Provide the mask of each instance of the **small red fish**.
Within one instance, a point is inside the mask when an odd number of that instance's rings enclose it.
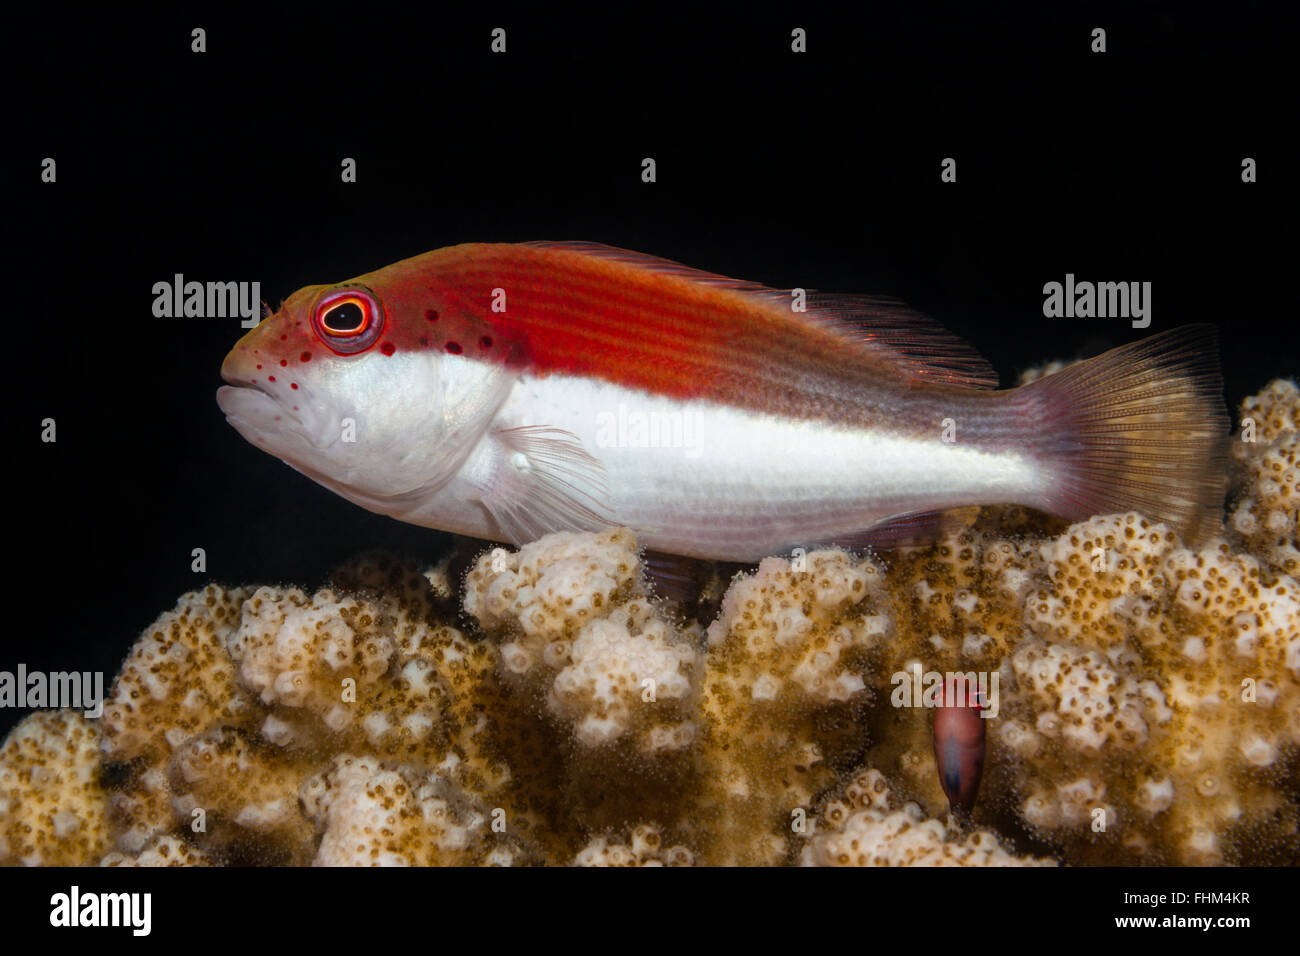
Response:
[[[935,758],[941,783],[954,813],[967,814],[974,807],[985,758],[986,720],[980,713],[985,710],[985,704],[976,688],[967,689],[964,700],[953,682],[945,682],[943,702],[935,711],[933,734]]]

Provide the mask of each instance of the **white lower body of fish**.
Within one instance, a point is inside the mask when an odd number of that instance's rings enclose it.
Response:
[[[565,479],[584,499],[602,503],[599,510],[609,523],[631,527],[645,547],[682,555],[749,562],[794,546],[810,546],[852,536],[896,516],[977,504],[1010,503],[1037,505],[1051,488],[1051,470],[1027,450],[986,450],[949,427],[947,442],[943,419],[936,414],[931,436],[837,426],[818,420],[797,421],[709,402],[671,399],[592,379],[553,375],[542,378],[523,376],[516,383],[487,432],[449,483],[397,516],[406,521],[483,538],[508,537],[493,516],[501,503],[490,500],[502,471],[520,468],[520,453],[501,433],[520,427],[551,427],[569,433],[602,467],[605,487],[591,473],[569,474]],[[526,467],[545,468],[534,460]]]

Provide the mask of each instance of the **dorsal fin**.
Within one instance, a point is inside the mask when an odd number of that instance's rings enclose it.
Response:
[[[897,371],[900,375],[939,384],[971,388],[997,388],[997,373],[973,348],[928,316],[909,308],[897,300],[884,297],[833,294],[807,290],[803,313],[791,310],[793,290],[781,290],[700,270],[671,260],[588,241],[530,241],[521,245],[564,251],[595,257],[691,282],[746,295],[767,306],[781,307],[798,320],[826,329]]]

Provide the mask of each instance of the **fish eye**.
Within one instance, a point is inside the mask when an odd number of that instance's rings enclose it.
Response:
[[[350,335],[361,331],[365,324],[365,312],[362,306],[355,301],[350,299],[333,304],[322,312],[321,319],[322,326],[331,334],[338,335]]]
[[[312,326],[318,337],[335,352],[341,354],[353,354],[366,350],[378,340],[384,324],[384,315],[378,299],[368,290],[361,287],[350,287],[324,293],[312,309]]]

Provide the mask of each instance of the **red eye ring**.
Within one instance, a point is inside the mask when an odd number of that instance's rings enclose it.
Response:
[[[377,342],[384,328],[384,312],[376,296],[363,286],[351,286],[325,292],[318,298],[311,311],[311,322],[313,330],[321,341],[334,352],[345,355],[356,354],[369,348]]]

